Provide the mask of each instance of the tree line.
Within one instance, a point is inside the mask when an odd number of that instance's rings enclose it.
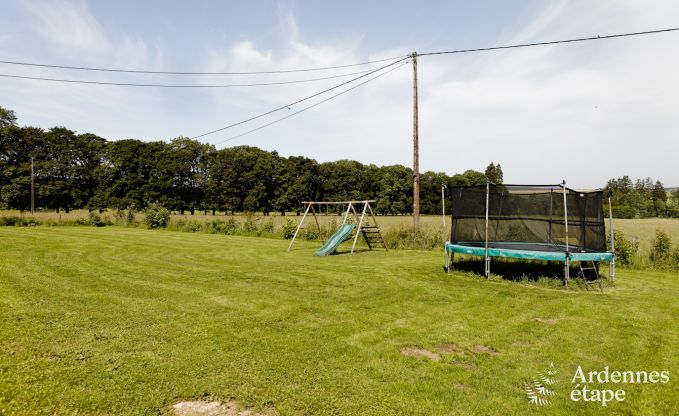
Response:
[[[624,176],[619,178],[615,178],[608,181],[606,188],[612,192],[613,200],[613,215],[618,218],[637,218],[660,217],[668,217],[679,218],[679,189],[668,192],[661,181],[650,178],[633,180],[628,176]]]
[[[267,215],[271,212],[294,212],[302,209],[301,202],[307,200],[326,200],[377,199],[375,209],[379,214],[404,215],[412,212],[413,170],[401,165],[379,166],[348,160],[321,163],[303,156],[283,157],[276,153],[249,146],[239,146],[222,149],[184,137],[175,138],[169,142],[160,141],[146,142],[134,139],[110,141],[93,134],[78,134],[64,127],[56,127],[48,130],[32,127],[18,127],[14,112],[0,108],[0,208],[30,210],[31,164],[33,159],[36,208],[57,210],[86,209],[94,210],[115,209],[143,210],[154,202],[176,212],[261,212]],[[425,214],[441,214],[441,186],[485,184],[487,178],[497,183],[502,183],[502,166],[491,163],[484,173],[472,170],[451,176],[444,173],[426,172],[420,175],[421,191],[421,212]]]
[[[376,212],[382,214],[403,215],[412,213],[413,170],[403,165],[379,166],[348,160],[321,163],[303,156],[283,157],[276,153],[249,146],[239,146],[222,149],[184,137],[179,137],[168,142],[160,141],[146,142],[134,139],[110,141],[93,134],[78,134],[64,127],[55,127],[48,130],[32,127],[19,127],[14,112],[0,107],[0,209],[30,210],[31,164],[33,159],[36,208],[57,210],[86,209],[94,210],[119,209],[143,210],[154,202],[176,212],[263,212],[294,212],[302,209],[301,201],[322,200],[377,199]],[[605,188],[612,190],[614,216],[620,218],[679,217],[679,189],[667,193],[662,183],[648,178],[634,181],[627,176],[609,180]],[[450,176],[442,172],[426,172],[420,175],[422,214],[441,214],[441,185],[452,186],[485,184],[487,180],[499,184],[503,183],[503,173],[500,164],[490,163],[484,172],[472,170]]]

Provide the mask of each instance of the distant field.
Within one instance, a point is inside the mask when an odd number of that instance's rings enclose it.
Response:
[[[675,245],[679,245],[679,219],[672,219],[650,218],[648,219],[614,219],[614,228],[623,231],[628,238],[633,239],[638,239],[640,243],[640,250],[645,251],[650,250],[651,243],[655,237],[655,233],[657,229],[662,230],[669,234]]]
[[[619,269],[615,286],[603,291],[534,286],[459,272],[443,273],[440,253],[429,251],[377,251],[319,258],[312,255],[319,243],[301,241],[291,253],[283,240],[120,227],[0,227],[0,413],[10,415],[169,415],[172,404],[184,400],[234,400],[255,410],[274,409],[279,415],[580,415],[606,414],[627,415],[675,414],[679,400],[679,365],[677,324],[679,280],[673,273]],[[609,403],[605,409],[599,404],[569,401],[570,381],[578,365],[586,371],[600,371],[606,366],[616,370],[671,371],[669,384],[601,385],[597,388],[625,388],[625,401]],[[558,374],[548,408],[530,404],[524,386],[552,363]]]
[[[624,232],[629,239],[638,239],[640,243],[640,251],[645,252],[650,251],[651,243],[655,236],[656,229],[661,229],[670,235],[675,245],[679,245],[679,219],[652,218],[648,219],[614,219],[614,227]],[[239,222],[244,222],[248,217],[244,214],[229,216],[222,214],[214,215],[205,215],[201,212],[196,211],[195,215],[186,214],[184,215],[172,214],[172,221],[209,221],[215,219],[235,218]],[[69,213],[41,212],[36,213],[36,217],[43,220],[62,221],[71,221],[81,218],[87,218],[88,210],[76,210]],[[269,216],[264,216],[260,214],[252,216],[255,222],[261,223],[269,221],[273,222],[276,229],[282,226],[288,221],[292,221],[296,224],[300,221],[302,216],[292,213],[282,216],[278,213],[273,213]],[[404,216],[376,216],[378,224],[385,230],[398,227],[412,227],[412,215]],[[425,215],[420,218],[422,227],[434,230],[440,230],[443,226],[443,220],[441,216],[431,215]],[[332,213],[328,215],[324,213],[317,215],[320,225],[327,224],[333,221],[341,223],[343,216]],[[12,215],[16,216],[23,215],[18,211],[0,211],[0,216]],[[309,215],[304,225],[315,226],[314,219]],[[109,211],[102,214],[113,220],[116,212]],[[143,220],[143,215],[138,213],[135,218],[139,221]],[[449,230],[450,218],[446,216],[445,223]],[[23,216],[31,216],[24,212]],[[608,220],[605,224],[608,228]]]

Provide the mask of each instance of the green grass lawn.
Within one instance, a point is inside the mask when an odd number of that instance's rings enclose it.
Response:
[[[479,277],[468,273],[442,273],[442,253],[433,251],[381,251],[317,258],[312,255],[318,244],[299,241],[292,252],[286,252],[288,241],[112,227],[1,227],[0,232],[0,413],[24,415],[119,414],[165,414],[176,401],[199,398],[233,399],[256,408],[274,407],[279,414],[381,414],[385,415],[494,414],[602,414],[600,404],[569,401],[570,381],[578,364],[588,370],[670,370],[671,383],[611,385],[604,388],[625,388],[626,401],[607,405],[606,414],[675,414],[679,400],[679,299],[679,276],[671,273],[618,269],[616,287],[603,292],[542,287]],[[559,372],[549,408],[529,404],[522,385],[552,363]],[[410,347],[440,352],[440,361],[402,355],[401,350]]]

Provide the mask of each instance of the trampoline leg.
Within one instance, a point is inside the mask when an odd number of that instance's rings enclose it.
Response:
[[[615,261],[613,258],[609,263],[609,278],[612,284],[613,283],[615,282]]]
[[[570,278],[570,260],[567,258],[565,262],[565,280],[564,282],[566,286],[568,285]]]
[[[486,257],[485,260],[485,275],[486,279],[488,279],[490,274],[490,257]]]

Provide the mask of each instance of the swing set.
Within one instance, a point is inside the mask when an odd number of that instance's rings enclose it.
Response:
[[[387,246],[377,224],[371,205],[376,200],[363,200],[353,201],[339,201],[335,202],[321,201],[304,201],[303,203],[306,207],[301,220],[297,227],[289,246],[288,251],[292,249],[293,244],[309,213],[313,216],[316,225],[318,229],[319,240],[325,244],[315,254],[321,256],[327,255],[333,253],[342,242],[353,239],[351,253],[354,253],[359,235],[363,235],[364,240],[371,251],[374,248],[380,247],[388,250]],[[317,216],[317,207],[318,209],[318,214],[322,214],[321,207],[340,206],[346,204],[346,209],[344,213],[342,225],[333,235],[324,240],[321,226]],[[356,224],[348,223],[350,213],[353,215]],[[369,223],[368,215],[372,220],[372,224]]]

